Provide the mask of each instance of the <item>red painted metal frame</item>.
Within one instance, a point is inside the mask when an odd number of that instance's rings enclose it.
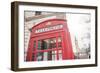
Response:
[[[59,60],[59,58],[58,51],[61,50],[62,50],[62,58],[63,60],[70,59],[74,59],[74,54],[73,53],[71,40],[69,30],[68,32],[67,21],[66,20],[60,19],[51,19],[44,21],[40,23],[33,27],[32,28],[31,37],[30,35],[29,45],[27,53],[27,58],[26,56],[27,61],[32,61],[32,55],[34,52],[34,59],[36,62],[37,58],[38,57],[36,57],[38,52],[46,52],[53,51],[57,51],[56,56],[57,54],[57,60]],[[49,39],[50,38],[56,38],[56,48],[54,49],[49,49],[49,48],[45,50],[38,50],[37,47],[38,46],[37,41],[41,39]],[[47,27],[48,25],[45,25],[49,22],[52,24],[48,27],[60,24],[64,25],[63,26],[63,28],[56,30],[45,32],[39,33],[35,33],[35,30],[38,29]],[[62,48],[58,49],[58,40],[57,40],[59,36],[62,38]],[[36,41],[36,49],[35,47],[33,52],[33,46],[34,48],[33,43],[34,45],[33,41]]]

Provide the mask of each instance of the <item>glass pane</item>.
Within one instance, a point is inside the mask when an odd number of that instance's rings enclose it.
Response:
[[[44,50],[49,48],[50,44],[50,39],[45,39],[43,40],[38,40],[38,50]]]
[[[44,52],[43,57],[43,61],[47,61],[48,59],[48,52]]]
[[[34,48],[36,48],[36,41],[34,41]]]
[[[56,38],[52,38],[51,40],[50,38],[50,48],[56,48]]]
[[[57,59],[56,52],[57,51],[52,51],[52,60],[56,60]]]
[[[34,61],[34,52],[32,55],[32,61]]]
[[[48,60],[52,60],[52,51],[51,51],[49,52],[48,53]]]
[[[48,49],[49,43],[49,39],[44,39],[46,40],[42,40],[42,49]]]
[[[43,53],[41,52],[40,51],[37,55],[37,61],[42,61],[43,59]]]
[[[59,59],[60,60],[62,60],[62,50],[60,50],[58,51]]]
[[[42,46],[41,41],[41,40],[38,40],[38,49],[41,50],[41,44]]]
[[[37,57],[37,61],[47,61],[48,59],[48,52],[38,52]]]
[[[56,48],[56,38],[52,38],[48,39],[38,40],[38,50],[42,50],[49,49]]]
[[[62,46],[62,41],[61,37],[58,37],[58,48],[61,48]]]
[[[56,55],[57,51],[51,51],[47,52],[38,52],[37,57],[37,61],[44,61],[53,60],[57,60],[57,56]]]

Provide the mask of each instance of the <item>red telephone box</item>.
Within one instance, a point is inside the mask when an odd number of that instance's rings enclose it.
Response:
[[[74,55],[73,51],[72,46],[70,35],[67,25],[67,21],[62,19],[50,19],[45,21],[44,21],[40,23],[33,27],[32,28],[31,34],[29,42],[28,50],[27,52],[26,61],[41,61],[54,60],[58,60],[62,59],[60,60],[74,59]]]

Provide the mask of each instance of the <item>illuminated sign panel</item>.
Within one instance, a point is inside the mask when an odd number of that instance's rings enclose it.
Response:
[[[39,33],[46,32],[59,29],[63,28],[63,25],[59,24],[61,25],[57,25],[55,26],[49,27],[38,29],[34,32],[36,33]]]

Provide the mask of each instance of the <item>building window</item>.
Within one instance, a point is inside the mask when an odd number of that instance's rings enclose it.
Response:
[[[35,15],[41,15],[41,12],[39,11],[37,11],[36,10]]]

